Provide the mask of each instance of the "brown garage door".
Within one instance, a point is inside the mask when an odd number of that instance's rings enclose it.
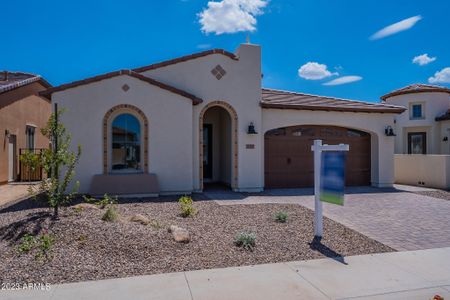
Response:
[[[314,139],[322,139],[324,144],[338,144],[340,143],[349,144],[350,150],[347,155],[346,166],[346,186],[357,186],[370,185],[371,171],[371,149],[370,134],[352,129],[328,126],[294,126],[270,130],[265,135],[265,188],[284,188],[311,187],[314,185],[313,170],[313,155],[311,148]]]

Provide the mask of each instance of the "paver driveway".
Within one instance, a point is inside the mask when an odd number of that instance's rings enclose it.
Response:
[[[444,247],[450,247],[450,201],[417,194],[400,189],[380,189],[369,187],[362,188],[349,188],[346,193],[344,207],[324,203],[324,215],[328,217],[387,245],[397,250],[415,250]],[[270,190],[260,194],[245,194],[226,192],[211,192],[206,194],[209,198],[214,199],[221,205],[238,204],[279,203],[296,203],[314,210],[314,202],[311,189],[296,189],[292,190]]]

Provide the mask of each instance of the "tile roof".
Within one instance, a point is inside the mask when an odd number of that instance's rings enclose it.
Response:
[[[395,90],[385,95],[381,96],[381,99],[385,101],[388,98],[399,95],[406,94],[414,93],[431,92],[441,92],[450,93],[450,89],[445,87],[433,85],[421,84],[414,84],[406,86],[400,89]]]
[[[48,88],[52,86],[44,79],[41,76],[33,74],[21,72],[0,71],[0,94],[17,88],[23,86],[30,84],[34,82],[40,81],[44,87]]]
[[[443,121],[450,120],[450,109],[445,112],[447,113],[444,113],[444,114],[440,116],[435,118],[435,121]]]
[[[40,93],[40,95],[50,99],[52,93],[61,91],[83,85],[122,75],[127,75],[138,79],[158,87],[187,98],[191,99],[194,105],[200,104],[203,100],[187,92],[166,84],[148,77],[140,74],[131,70],[120,70],[100,75],[77,81],[72,82],[48,89]]]
[[[289,109],[309,110],[332,111],[355,112],[378,113],[401,113],[406,110],[404,107],[380,103],[365,102],[359,101],[342,99],[330,97],[313,95],[295,92],[285,91],[263,88],[261,106],[264,108]]]

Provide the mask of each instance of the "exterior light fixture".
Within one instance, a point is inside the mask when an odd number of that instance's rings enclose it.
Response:
[[[250,134],[257,134],[256,129],[255,131],[255,127],[253,123],[254,122],[251,122],[248,127],[247,133]]]
[[[392,127],[391,126],[387,126],[385,129],[385,135],[388,136],[396,136],[396,134],[394,132]]]
[[[447,142],[448,141],[448,137],[446,135],[443,139],[444,142]]]
[[[7,129],[5,129],[5,137],[8,138],[10,137],[10,131]]]

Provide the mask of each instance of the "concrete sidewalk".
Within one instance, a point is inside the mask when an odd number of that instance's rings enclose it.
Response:
[[[204,270],[98,281],[75,283],[52,286],[50,291],[0,291],[0,299],[142,299],[169,299],[174,300],[227,299],[303,299],[307,300],[318,299],[416,299],[427,300],[438,294],[446,299],[450,299],[450,248],[436,249],[345,257],[345,264],[332,259],[326,259],[229,268]]]

